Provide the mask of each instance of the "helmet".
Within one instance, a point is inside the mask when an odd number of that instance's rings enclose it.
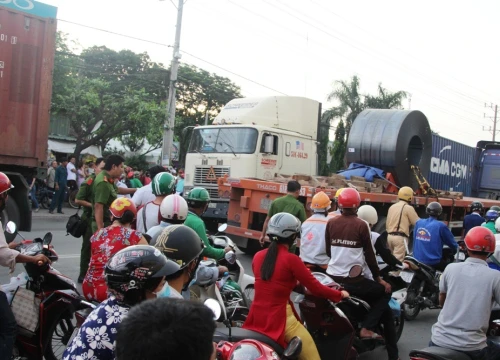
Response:
[[[478,226],[473,228],[469,231],[465,237],[464,241],[466,246],[468,250],[473,251],[488,253],[493,253],[495,250],[495,237],[491,230],[482,226]]]
[[[359,193],[356,189],[352,188],[345,188],[340,194],[338,199],[338,203],[340,208],[353,208],[355,209],[359,207],[361,200]]]
[[[496,231],[500,233],[500,216],[495,222],[495,229],[498,230]]]
[[[151,185],[153,194],[157,196],[169,195],[173,193],[175,188],[175,178],[169,173],[164,172],[156,175],[153,180]]]
[[[204,248],[203,242],[194,230],[184,225],[171,225],[166,227],[158,237],[155,244],[152,244],[155,248],[159,250],[169,259],[174,261],[183,269],[193,261],[199,259]]]
[[[475,201],[471,203],[470,207],[472,212],[477,211],[482,211],[484,208],[483,204],[481,202]]]
[[[185,221],[188,213],[188,206],[186,200],[182,197],[178,195],[169,195],[163,199],[160,205],[160,211],[162,218],[169,220]]]
[[[494,221],[499,217],[499,213],[496,211],[491,209],[487,211],[485,217],[487,221]]]
[[[398,198],[405,201],[411,202],[411,201],[413,198],[413,193],[414,195],[413,189],[407,186],[403,186],[405,187],[401,187],[398,192]]]
[[[2,172],[0,172],[0,194],[2,194],[13,188],[15,188],[14,187],[11,182],[7,175],[6,175]]]
[[[427,214],[431,216],[438,217],[442,212],[442,207],[440,203],[436,202],[432,202],[428,204],[426,208],[426,214]]]
[[[338,198],[341,193],[345,188],[340,188],[336,191],[335,198],[335,199],[339,199]]]
[[[206,203],[210,202],[210,196],[208,192],[205,188],[199,187],[194,187],[189,193],[187,197],[187,201],[189,205],[195,204],[198,203]]]
[[[123,300],[128,291],[136,289],[154,290],[159,284],[164,277],[175,273],[180,270],[179,265],[172,261],[167,259],[160,251],[148,245],[136,245],[125,248],[119,251],[110,258],[105,267],[104,273],[107,285],[112,294],[116,296],[118,300]]]
[[[134,219],[137,214],[137,210],[135,205],[133,201],[130,199],[123,197],[122,198],[118,198],[114,200],[111,204],[109,209],[113,217],[118,218],[122,218],[124,214],[127,211],[131,211],[134,215]]]
[[[364,205],[360,207],[359,208],[357,214],[359,218],[366,221],[367,222],[371,225],[375,225],[378,221],[378,217],[377,212],[373,206],[369,205]]]
[[[324,211],[330,209],[331,201],[326,193],[325,193],[321,191],[314,195],[312,199],[311,205],[311,209],[314,211]]]
[[[493,205],[495,206],[490,207],[490,210],[494,210],[500,213],[500,206]]]
[[[294,216],[288,213],[281,212],[273,215],[269,221],[267,231],[267,235],[274,236],[281,238],[288,238],[292,236],[300,233],[301,226],[301,222]]]

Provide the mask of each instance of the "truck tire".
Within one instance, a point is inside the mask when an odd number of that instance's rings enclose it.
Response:
[[[2,224],[4,228],[8,221],[13,221],[19,228],[20,222],[20,216],[19,209],[17,205],[13,199],[9,197],[8,202],[7,200],[6,206],[2,213]],[[4,232],[7,242],[8,243],[12,242],[16,236],[15,234],[11,234]]]

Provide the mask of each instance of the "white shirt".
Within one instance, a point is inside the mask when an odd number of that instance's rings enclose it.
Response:
[[[154,201],[156,197],[152,192],[152,188],[151,183],[149,184],[144,186],[138,189],[137,190],[134,194],[132,198],[132,200],[136,206],[137,207],[144,205],[149,202]]]
[[[16,264],[16,258],[19,254],[19,252],[15,250],[9,248],[4,233],[2,224],[0,220],[0,266],[2,266],[10,268],[10,274],[14,271]],[[0,290],[1,292],[1,285]]]
[[[117,181],[116,184],[118,188],[128,188],[126,184],[121,181]],[[124,194],[126,195],[121,194],[117,194],[118,199],[119,198],[123,197],[131,199],[130,198],[132,197],[128,194]]]
[[[314,214],[304,222],[301,227],[300,259],[304,262],[320,265],[327,265],[330,259],[326,253],[325,236],[326,227],[327,223],[330,218],[322,214]]]
[[[363,276],[368,279],[373,280],[373,276],[368,266],[365,261],[363,268]],[[371,241],[374,253],[376,256],[375,244],[377,240],[380,235],[379,233],[371,231]]]
[[[160,206],[155,204],[151,202],[146,204],[145,206],[138,211],[136,219],[137,219],[136,226],[137,231],[143,233],[147,233],[151,228],[156,226],[160,224],[159,210]],[[144,211],[146,211],[145,215],[146,219],[146,226],[144,226]]]
[[[67,180],[75,180],[75,182],[77,178],[76,169],[75,165],[70,162],[69,161],[66,167],[68,175],[67,176]],[[75,170],[75,172],[71,171],[74,170]]]

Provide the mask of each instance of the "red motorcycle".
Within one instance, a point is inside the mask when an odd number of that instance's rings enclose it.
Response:
[[[34,292],[39,302],[38,311],[38,326],[34,332],[19,327],[13,355],[14,358],[26,358],[36,360],[52,360],[61,359],[64,351],[86,316],[95,306],[84,299],[79,293],[73,281],[48,264],[40,266],[33,263],[25,263],[24,266],[29,278],[25,288]],[[25,240],[16,248],[21,254],[33,256],[40,254],[46,255],[52,262],[58,261],[58,256],[51,244],[52,235],[49,231],[43,239]],[[16,234],[16,225],[11,222],[6,225],[6,231],[12,234]]]

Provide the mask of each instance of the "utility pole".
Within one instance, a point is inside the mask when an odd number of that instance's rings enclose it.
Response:
[[[486,128],[483,125],[483,131],[487,131],[492,132],[493,136],[492,140],[495,141],[496,137],[497,129],[497,121],[498,105],[494,104],[496,105],[491,104],[488,106],[485,102],[485,107],[489,107],[492,109],[494,109],[494,117],[486,117],[485,113],[483,117],[493,119],[493,128],[490,126]]]
[[[171,155],[173,143],[175,119],[176,103],[176,89],[175,85],[177,78],[179,63],[179,59],[181,58],[180,49],[180,42],[182,19],[184,0],[179,0],[177,8],[177,18],[175,40],[173,51],[173,56],[171,64],[171,68],[167,107],[166,109],[167,117],[164,127],[163,143],[162,150],[162,166],[170,166]]]

